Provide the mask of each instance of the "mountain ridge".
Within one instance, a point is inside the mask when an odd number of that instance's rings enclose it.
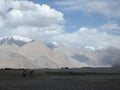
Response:
[[[80,62],[70,59],[69,59],[68,55],[67,55],[63,52],[61,52],[58,48],[57,52],[52,50],[46,45],[37,41],[34,40],[34,41],[31,39],[27,39],[26,37],[25,41],[23,37],[16,38],[18,39],[12,37],[8,37],[2,38],[0,40],[4,40],[4,39],[7,41],[0,44],[0,61],[2,64],[0,67],[1,68],[7,68],[5,67],[10,68],[53,68],[70,67],[82,67],[78,65],[80,65]],[[22,45],[15,42],[13,42],[15,41],[19,41],[17,42],[22,43]],[[27,42],[25,43],[23,45],[23,42]],[[13,40],[10,39],[14,39],[15,40],[13,41]],[[10,43],[7,42],[9,41]],[[13,44],[10,44],[11,43]]]
[[[27,38],[22,37],[18,36],[13,38],[13,36],[11,37],[0,38],[0,40],[2,40],[6,39],[6,41],[1,44],[0,45],[0,68],[56,68],[67,67],[71,68],[90,67],[109,67],[113,65],[118,62],[119,62],[120,54],[120,49],[118,48],[113,47],[103,48],[98,50],[94,50],[87,48],[74,47],[62,44],[60,44],[56,42],[52,43],[52,48],[47,45],[47,44]],[[23,43],[21,44],[18,43]],[[9,44],[8,42],[9,40]],[[17,44],[16,42],[17,40]]]
[[[34,40],[24,37],[18,36],[7,36],[9,37],[6,36],[4,37],[0,37],[0,45],[9,44],[10,45],[15,44],[19,46],[20,47],[26,44],[34,41]]]

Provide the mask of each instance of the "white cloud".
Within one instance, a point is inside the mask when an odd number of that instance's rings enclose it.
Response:
[[[2,0],[0,2],[0,14],[4,13],[5,7],[5,2],[6,1]]]
[[[110,34],[117,35],[119,36],[120,34],[120,25],[117,23],[113,21],[106,23],[101,26],[100,29],[101,31],[105,31],[105,32]]]
[[[0,29],[1,35],[15,35],[15,34],[24,36],[28,36],[32,37],[37,35],[34,34],[39,34],[38,36],[40,35],[44,38],[46,38],[48,38],[43,35],[55,35],[63,32],[63,27],[62,23],[64,22],[63,13],[56,10],[47,5],[44,4],[42,5],[31,2],[33,1],[23,0],[0,0]],[[43,34],[42,36],[41,32]]]
[[[92,61],[93,65],[100,66],[111,66],[115,64],[120,64],[120,59],[119,61],[120,55],[120,49],[119,48],[111,47],[107,47],[109,48],[105,48],[97,51],[94,51],[94,54],[92,54],[88,57],[92,56],[91,60],[92,59],[93,59],[93,63]],[[96,62],[95,63],[95,61],[96,61]]]
[[[89,0],[75,0],[77,1],[69,0],[63,0],[54,2],[56,5],[63,6],[61,7],[65,10],[76,11],[81,11],[90,12],[102,14],[109,17],[120,17],[120,1],[118,0],[91,0],[93,1]]]
[[[96,28],[89,28],[84,27],[80,28],[77,32],[71,33],[64,33],[53,38],[54,41],[67,43],[69,44],[78,45],[83,47],[88,46],[92,46],[96,48],[103,47],[113,46],[117,47],[120,46],[120,38],[119,36],[115,36],[110,34],[106,34],[108,33],[98,31]]]
[[[64,31],[64,27],[62,24],[64,20],[63,15],[64,14],[60,12],[55,10],[56,9],[51,8],[47,5],[44,5],[36,4],[30,1],[22,0],[16,0],[18,1],[12,0],[1,0],[0,3],[0,8],[1,6],[0,13],[0,36],[11,35],[16,35],[27,36],[34,39],[44,41],[56,41],[69,44],[84,46],[102,47],[113,46],[120,46],[120,37],[105,33],[106,32],[100,32],[98,29],[94,28],[89,28],[83,27],[78,30],[78,31],[71,33],[66,32]],[[109,28],[119,28],[119,26],[113,23],[112,22],[112,26]],[[77,3],[82,3],[87,5],[86,2],[77,0]],[[110,24],[102,26],[105,28],[109,27],[111,25],[108,25]],[[71,2],[70,4],[68,0],[65,4],[72,5],[72,4]],[[75,4],[76,6],[76,2],[72,3]],[[102,4],[105,6],[106,6],[106,4]],[[101,8],[98,4],[97,6],[98,6]],[[91,5],[90,5],[91,7],[93,6]],[[85,0],[88,1],[90,0]]]
[[[117,23],[113,22],[109,22],[101,26],[101,29],[106,30],[120,30],[120,27]]]
[[[27,1],[23,2],[25,1],[21,1],[17,2],[18,6],[17,4],[18,8],[16,7],[10,7],[14,9],[10,11],[6,14],[6,22],[7,22],[11,25],[13,25],[17,23],[17,25],[33,25],[33,26],[35,25],[40,26],[44,26],[58,23],[63,20],[63,15],[62,13],[50,8],[48,5],[40,5],[34,4],[32,3],[31,5],[29,1],[25,2]],[[20,3],[21,2],[23,3]]]
[[[4,18],[0,17],[0,28],[4,26],[3,19]]]
[[[95,2],[90,2],[85,5],[84,10],[85,10],[89,12],[94,12],[106,15],[107,16],[111,15],[110,14],[110,11],[108,7],[108,4],[106,2],[100,1],[93,1]]]

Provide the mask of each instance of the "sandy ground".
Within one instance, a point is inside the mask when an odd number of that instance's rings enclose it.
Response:
[[[18,76],[20,77],[4,78],[5,79],[1,78],[0,79],[0,90],[120,90],[120,76],[109,76],[109,79],[108,76],[91,76],[93,75],[89,76],[60,76],[50,75],[48,76],[41,76],[37,77],[39,76],[27,77],[22,77]],[[105,79],[106,78],[108,79]]]

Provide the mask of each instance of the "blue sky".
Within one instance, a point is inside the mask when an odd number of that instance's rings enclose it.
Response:
[[[105,17],[105,16],[97,14],[98,13],[92,13],[94,14],[84,12],[82,11],[68,11],[63,9],[62,6],[57,5],[55,4],[55,0],[33,0],[33,2],[43,4],[47,4],[56,9],[57,10],[58,10],[64,13],[64,17],[66,22],[65,23],[65,27],[68,32],[69,32],[79,29],[80,26],[95,27],[97,27],[110,20]]]
[[[43,4],[47,4],[59,11],[61,11],[64,15],[65,22],[64,24],[64,28],[67,33],[74,33],[78,31],[81,27],[91,28],[95,28],[100,32],[109,34],[114,36],[118,36],[119,39],[120,33],[120,5],[120,1],[116,0],[98,0],[76,0],[76,2],[72,0],[43,0],[45,1],[39,0],[34,0],[32,1],[38,3]],[[97,38],[96,36],[95,38]],[[90,43],[92,43],[91,41]],[[83,45],[84,47],[84,44]]]
[[[119,47],[120,45],[120,1],[118,0],[75,0],[77,1],[71,0],[0,0],[0,36],[18,35],[27,37],[44,42],[55,42],[65,44],[78,46],[83,47],[90,46],[98,48],[101,47],[107,47],[112,46]]]
[[[88,27],[92,27],[90,28],[94,27],[98,28],[102,26],[102,25],[107,23],[110,22],[114,22],[119,25],[120,25],[120,15],[116,16],[115,17],[113,13],[113,16],[105,15],[105,14],[101,12],[102,13],[98,13],[98,12],[93,10],[93,13],[92,11],[90,12],[89,12],[86,10],[81,10],[81,8],[79,7],[73,10],[66,10],[67,9],[70,7],[72,9],[73,6],[76,5],[80,6],[84,1],[85,1],[86,5],[88,2],[88,4],[93,2],[97,2],[95,3],[98,4],[100,3],[100,0],[96,0],[96,1],[94,0],[90,1],[92,0],[76,0],[76,4],[75,1],[74,2],[74,4],[70,4],[69,6],[69,3],[72,3],[73,1],[71,0],[32,0],[33,2],[43,4],[47,4],[51,6],[51,7],[56,9],[57,10],[62,11],[60,12],[64,13],[64,17],[66,22],[65,23],[65,27],[66,31],[71,32],[71,31],[73,32],[74,30],[78,30],[79,28],[83,26]],[[111,4],[114,2],[114,3],[118,5],[116,5],[115,9],[118,8],[119,8],[119,4],[116,3],[120,3],[119,2],[118,0],[106,0],[106,2],[103,0],[101,0],[101,2],[105,2],[105,4],[106,4],[110,7],[106,9],[115,8],[113,7],[115,6]],[[67,2],[68,4],[65,4]],[[117,11],[120,12],[120,10]],[[98,7],[93,7],[96,8]],[[78,1],[78,5],[77,3]],[[111,10],[112,13],[112,9]],[[112,32],[111,33],[112,35]]]

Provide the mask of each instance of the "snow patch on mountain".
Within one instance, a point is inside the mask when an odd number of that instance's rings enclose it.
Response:
[[[95,51],[96,49],[94,47],[90,46],[86,46],[83,48]]]
[[[25,37],[15,36],[10,37],[14,39],[14,40],[18,40],[26,42],[31,42],[33,40]]]
[[[9,45],[15,44],[21,47],[22,46],[33,41],[33,40],[25,37],[17,36],[7,36],[9,37],[6,36],[4,37],[0,37],[0,45],[8,44]]]
[[[82,47],[87,50],[91,50],[94,51],[103,49],[103,47],[99,46],[98,47],[90,46],[84,46],[86,47]]]
[[[9,39],[7,40],[12,39],[22,41],[27,42],[31,42],[33,40],[25,37],[17,36],[7,36],[9,37],[6,36],[4,37],[0,37],[0,41],[4,39]]]

